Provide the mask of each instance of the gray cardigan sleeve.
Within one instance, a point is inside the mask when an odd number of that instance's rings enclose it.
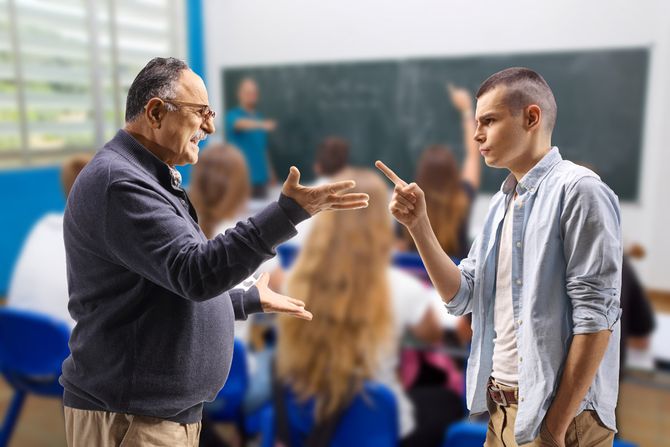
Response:
[[[204,240],[193,228],[192,223],[178,214],[168,200],[148,185],[137,182],[117,181],[108,186],[105,197],[107,213],[102,223],[108,255],[123,265],[153,282],[189,300],[202,301],[218,296],[251,275],[260,264],[276,254],[275,247],[296,234],[295,224],[309,216],[299,205],[286,197],[279,198],[284,204],[288,203],[293,207],[285,211],[286,207],[274,202],[254,216],[210,240]],[[240,317],[260,308],[260,302],[249,294],[249,305],[245,296],[239,298],[244,304],[235,311],[242,311]]]

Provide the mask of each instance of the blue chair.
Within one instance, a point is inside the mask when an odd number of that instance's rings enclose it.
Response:
[[[0,447],[7,446],[19,416],[26,394],[32,393],[43,396],[62,397],[63,390],[58,381],[63,360],[69,355],[68,343],[70,332],[69,326],[65,323],[44,315],[5,307],[0,309],[0,372],[15,392],[0,430]]]
[[[342,416],[329,447],[394,447],[398,445],[398,418],[395,398],[389,388],[384,385],[373,382],[366,382],[362,393],[357,396]],[[287,390],[285,402],[289,421],[291,438],[291,447],[302,447],[314,424],[314,401],[299,402],[293,392]],[[270,407],[266,407],[261,414],[262,447],[273,447],[275,439],[274,410]]]
[[[299,253],[299,246],[289,242],[288,242],[275,247],[279,257],[281,267],[286,270],[289,269],[296,259]]]
[[[613,445],[613,447],[638,447],[637,444],[632,443],[628,441],[626,441],[619,439],[615,439]]]
[[[268,420],[271,425],[272,423],[273,411],[271,402],[269,402],[252,412],[245,415],[244,424],[244,430],[247,436],[254,436],[263,432]]]
[[[235,339],[231,369],[225,384],[213,402],[206,404],[205,409],[209,418],[215,422],[234,422],[239,423],[242,419],[242,405],[248,384],[248,373],[246,357],[246,348],[241,340]]]
[[[487,430],[487,424],[479,422],[470,422],[466,420],[451,425],[447,431],[444,442],[443,447],[481,447],[485,442]],[[637,445],[620,439],[615,439],[612,447],[637,447]]]
[[[392,261],[393,265],[411,272],[424,279],[429,280],[423,261],[418,253],[410,252],[394,252]],[[299,246],[290,242],[278,246],[276,250],[278,254],[282,268],[289,269],[298,256],[300,248]],[[460,259],[452,256],[453,263],[460,264]]]
[[[447,429],[444,442],[442,447],[481,447],[486,439],[487,425],[486,423],[474,422],[469,422],[467,419],[453,424]]]

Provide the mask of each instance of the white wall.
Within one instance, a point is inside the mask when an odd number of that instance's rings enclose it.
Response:
[[[640,201],[622,204],[625,241],[639,242],[647,248],[648,257],[637,265],[645,285],[652,288],[670,290],[670,236],[665,229],[670,227],[670,200],[664,191],[670,191],[670,171],[662,162],[665,140],[663,130],[670,119],[670,62],[670,3],[664,0],[612,1],[602,0],[587,2],[572,0],[549,2],[480,0],[476,2],[428,0],[400,1],[362,0],[340,0],[335,3],[304,0],[205,0],[206,61],[210,102],[221,111],[221,71],[223,67],[333,61],[346,61],[431,56],[445,56],[647,46],[651,47],[651,61],[644,135]],[[488,197],[483,196],[477,201],[473,223],[482,222]]]

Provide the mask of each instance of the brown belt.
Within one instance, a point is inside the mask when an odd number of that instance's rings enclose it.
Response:
[[[506,407],[518,404],[517,395],[516,390],[504,390],[495,385],[492,380],[489,380],[487,387],[487,391],[492,401],[499,405]]]

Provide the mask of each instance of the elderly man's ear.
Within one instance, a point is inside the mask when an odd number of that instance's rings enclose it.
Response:
[[[165,112],[162,101],[157,98],[152,98],[148,103],[146,107],[146,111],[145,115],[150,124],[152,128],[161,129],[161,122]]]

